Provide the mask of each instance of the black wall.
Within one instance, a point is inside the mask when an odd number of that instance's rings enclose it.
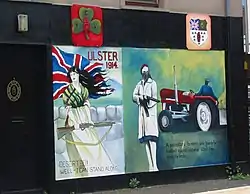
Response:
[[[167,48],[182,49],[186,49],[185,14],[179,14],[163,12],[153,12],[129,10],[121,10],[103,9],[104,27],[104,46],[135,47]],[[48,44],[71,45],[72,43],[71,39],[70,6],[60,6],[48,4],[17,2],[1,2],[0,11],[4,17],[0,17],[0,22],[2,30],[0,32],[0,42],[18,43]],[[226,19],[222,17],[212,17],[212,50],[224,50],[226,46]],[[16,31],[17,21],[17,14],[21,13],[29,14],[29,31],[26,33],[19,33]]]
[[[242,18],[227,18],[226,23],[227,31],[225,35],[226,39],[226,66],[227,96],[228,118],[228,122],[229,126],[228,135],[230,143],[231,160],[242,161],[248,160],[249,146],[249,138],[247,101],[247,77],[245,73],[244,66],[243,36]]]
[[[46,44],[48,49],[46,53],[48,57],[47,62],[44,66],[47,70],[47,75],[46,79],[47,87],[46,93],[47,97],[47,127],[45,131],[47,139],[45,149],[44,162],[48,166],[43,170],[47,171],[46,183],[45,187],[62,194],[71,191],[81,191],[107,188],[122,187],[126,187],[129,179],[132,175],[117,176],[113,177],[107,177],[55,182],[54,179],[54,166],[53,162],[54,158],[53,152],[54,148],[53,127],[51,77],[50,44],[63,45],[71,45],[70,7],[45,4],[26,3],[14,2],[0,2],[0,13],[3,15],[0,18],[0,42],[27,44]],[[243,67],[243,55],[242,18],[225,18],[212,16],[212,50],[226,50],[225,54],[227,85],[228,123],[228,128],[229,146],[231,154],[231,161],[244,161],[248,160],[248,135],[247,112],[246,108],[247,96],[245,73]],[[104,46],[131,47],[168,48],[177,49],[186,49],[185,15],[183,14],[126,10],[119,10],[103,9],[104,25]],[[163,172],[137,175],[143,183],[148,184],[163,183],[177,181],[183,181],[193,179],[199,179],[212,176],[214,178],[220,175],[224,174],[224,167],[210,167],[208,168],[199,168],[169,171]],[[25,13],[29,15],[29,31],[26,33],[20,33],[16,32],[16,18],[18,13]]]

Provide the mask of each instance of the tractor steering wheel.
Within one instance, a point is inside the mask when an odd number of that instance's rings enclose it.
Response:
[[[196,93],[194,91],[190,89],[190,93]]]

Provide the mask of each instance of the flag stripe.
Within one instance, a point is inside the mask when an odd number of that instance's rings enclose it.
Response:
[[[68,87],[70,79],[67,76],[69,69],[74,66],[80,69],[80,70],[84,70],[88,72],[90,76],[94,79],[94,86],[97,86],[97,90],[101,87],[104,92],[102,94],[98,92],[92,93],[89,94],[89,98],[97,99],[110,93],[110,89],[107,84],[108,79],[106,75],[107,75],[107,70],[103,68],[103,64],[98,62],[91,64],[89,60],[81,55],[80,54],[68,53],[53,45],[52,50],[52,54],[53,76],[53,99],[55,100],[61,97],[67,87]]]
[[[54,81],[59,81],[68,83],[69,81],[69,80],[66,76],[59,74],[53,74],[53,81],[56,80]]]
[[[58,99],[62,94],[68,86],[68,84],[65,84],[65,85],[61,87],[54,92],[53,99],[54,100]]]
[[[67,64],[64,59],[60,53],[57,49],[56,47],[52,46],[52,53],[55,58],[59,61],[59,65],[60,65],[68,71],[68,70],[70,67],[71,66]]]
[[[97,62],[93,64],[86,67],[85,70],[89,72],[90,72],[92,71],[96,68],[104,66],[100,63]]]

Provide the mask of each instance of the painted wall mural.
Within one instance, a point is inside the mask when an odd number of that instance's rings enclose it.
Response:
[[[54,114],[55,158],[56,180],[101,176],[106,176],[118,174],[144,172],[201,166],[206,166],[228,163],[227,136],[225,71],[223,51],[196,51],[161,49],[117,48],[87,48],[68,46],[54,46],[52,50]]]
[[[196,166],[204,166],[225,163],[228,161],[226,126],[226,113],[224,53],[221,51],[210,51],[202,52],[198,51],[155,49],[141,49],[123,48],[123,80],[126,80],[123,86],[123,92],[125,147],[126,156],[125,160],[127,173],[140,172],[181,168]]]
[[[55,151],[55,158],[56,180],[111,175],[124,173],[125,168],[124,151],[123,115],[122,94],[122,60],[121,49],[117,48],[87,49],[76,47],[62,47],[54,46],[52,50],[53,78],[54,117]],[[104,65],[109,68],[103,68]]]

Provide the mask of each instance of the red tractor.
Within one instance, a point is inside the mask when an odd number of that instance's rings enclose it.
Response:
[[[219,113],[217,101],[213,97],[209,96],[197,96],[192,90],[186,91],[177,90],[176,76],[175,69],[174,65],[174,89],[166,89],[168,88],[161,89],[160,94],[162,106],[162,110],[158,117],[158,123],[161,131],[166,132],[170,129],[173,124],[173,119],[180,119],[184,122],[188,120],[194,123],[195,127],[202,131],[207,131],[214,127],[218,125],[219,117]]]

